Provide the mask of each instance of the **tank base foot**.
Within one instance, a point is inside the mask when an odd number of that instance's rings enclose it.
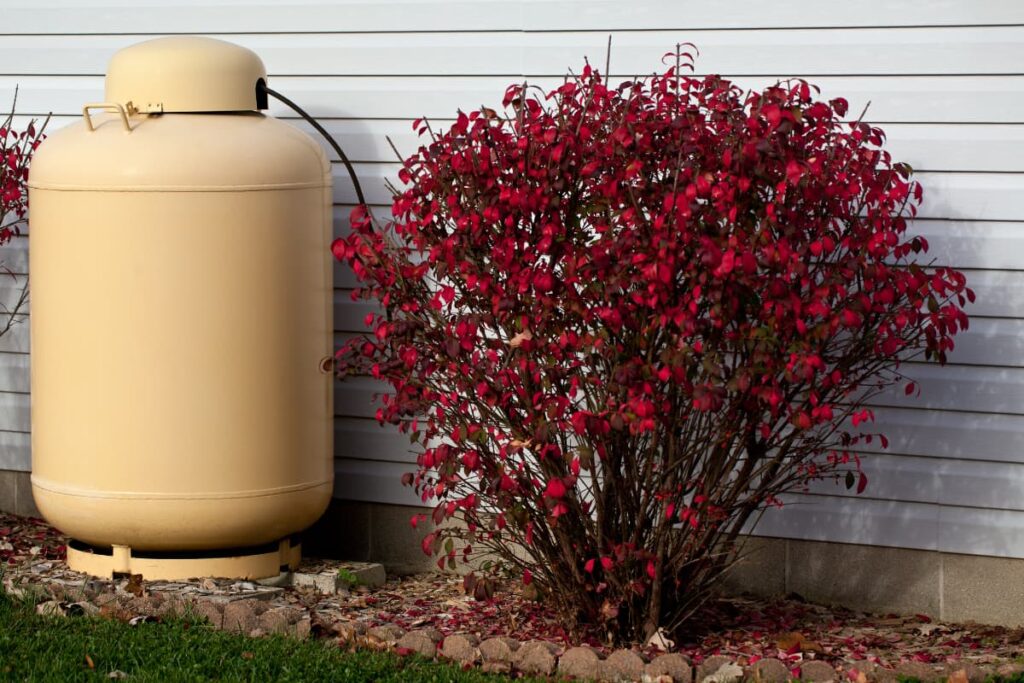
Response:
[[[103,578],[112,578],[120,575],[139,574],[146,580],[169,581],[205,577],[244,579],[256,580],[279,576],[284,571],[293,571],[298,567],[301,556],[301,544],[295,539],[287,538],[275,543],[260,547],[214,551],[177,552],[135,551],[126,545],[100,548],[73,541],[67,545],[67,561],[70,569]]]

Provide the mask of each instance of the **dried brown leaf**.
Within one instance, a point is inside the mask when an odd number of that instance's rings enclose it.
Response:
[[[515,335],[509,342],[510,347],[517,348],[521,346],[524,341],[532,340],[533,337],[531,331],[528,329]]]
[[[947,678],[947,683],[969,683],[969,678],[967,673],[965,669],[960,669],[956,671],[951,673]]]
[[[125,587],[125,591],[130,593],[136,597],[142,597],[145,591],[141,574],[131,574]]]
[[[776,643],[778,649],[788,653],[805,652],[823,652],[822,646],[817,642],[807,639],[803,633],[799,632],[788,632],[777,638]]]

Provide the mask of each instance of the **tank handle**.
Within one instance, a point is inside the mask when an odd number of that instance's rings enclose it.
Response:
[[[89,113],[90,109],[116,110],[127,133],[132,131],[125,108],[120,103],[91,103],[83,106],[82,114],[89,131],[94,131],[95,129]]]

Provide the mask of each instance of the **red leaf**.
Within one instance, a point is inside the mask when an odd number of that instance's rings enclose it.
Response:
[[[786,174],[787,180],[790,184],[795,185],[799,182],[804,172],[804,170],[800,163],[795,160],[791,160],[787,163],[786,170]]]
[[[566,488],[563,482],[559,479],[553,479],[548,482],[544,496],[555,499],[560,499],[564,497],[566,493]]]
[[[333,241],[331,245],[331,251],[337,261],[345,261],[348,253],[348,249],[347,244],[344,239],[338,238]]]

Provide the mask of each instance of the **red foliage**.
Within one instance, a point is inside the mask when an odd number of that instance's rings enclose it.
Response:
[[[731,562],[739,532],[765,508],[817,478],[835,477],[861,492],[867,483],[854,450],[872,413],[865,405],[874,394],[901,380],[900,363],[920,355],[942,362],[968,320],[961,308],[972,295],[961,272],[923,267],[911,261],[928,243],[904,234],[922,194],[908,166],[891,162],[881,130],[858,120],[845,124],[846,100],[819,101],[808,83],[797,79],[747,94],[722,77],[687,77],[685,55],[672,53],[675,65],[663,73],[610,88],[589,65],[550,94],[522,85],[509,86],[503,102],[507,116],[486,108],[463,114],[442,134],[420,120],[413,126],[431,139],[403,164],[390,225],[380,226],[363,206],[352,212],[353,232],[332,248],[364,282],[358,295],[379,301],[385,313],[368,319],[373,333],[350,341],[338,353],[341,374],[366,373],[391,383],[377,413],[380,421],[398,424],[420,447],[417,472],[407,477],[441,524],[422,543],[444,565],[484,551],[508,569],[529,570],[530,586],[571,620],[602,623],[617,639],[643,638],[659,627],[674,630],[707,598],[709,588]]]
[[[26,186],[31,158],[44,137],[43,132],[49,119],[39,126],[35,120],[29,121],[24,130],[15,130],[13,126],[14,118],[14,106],[12,111],[0,124],[0,245],[7,243],[13,236],[21,234],[21,227],[25,224],[28,205],[28,195]]]

